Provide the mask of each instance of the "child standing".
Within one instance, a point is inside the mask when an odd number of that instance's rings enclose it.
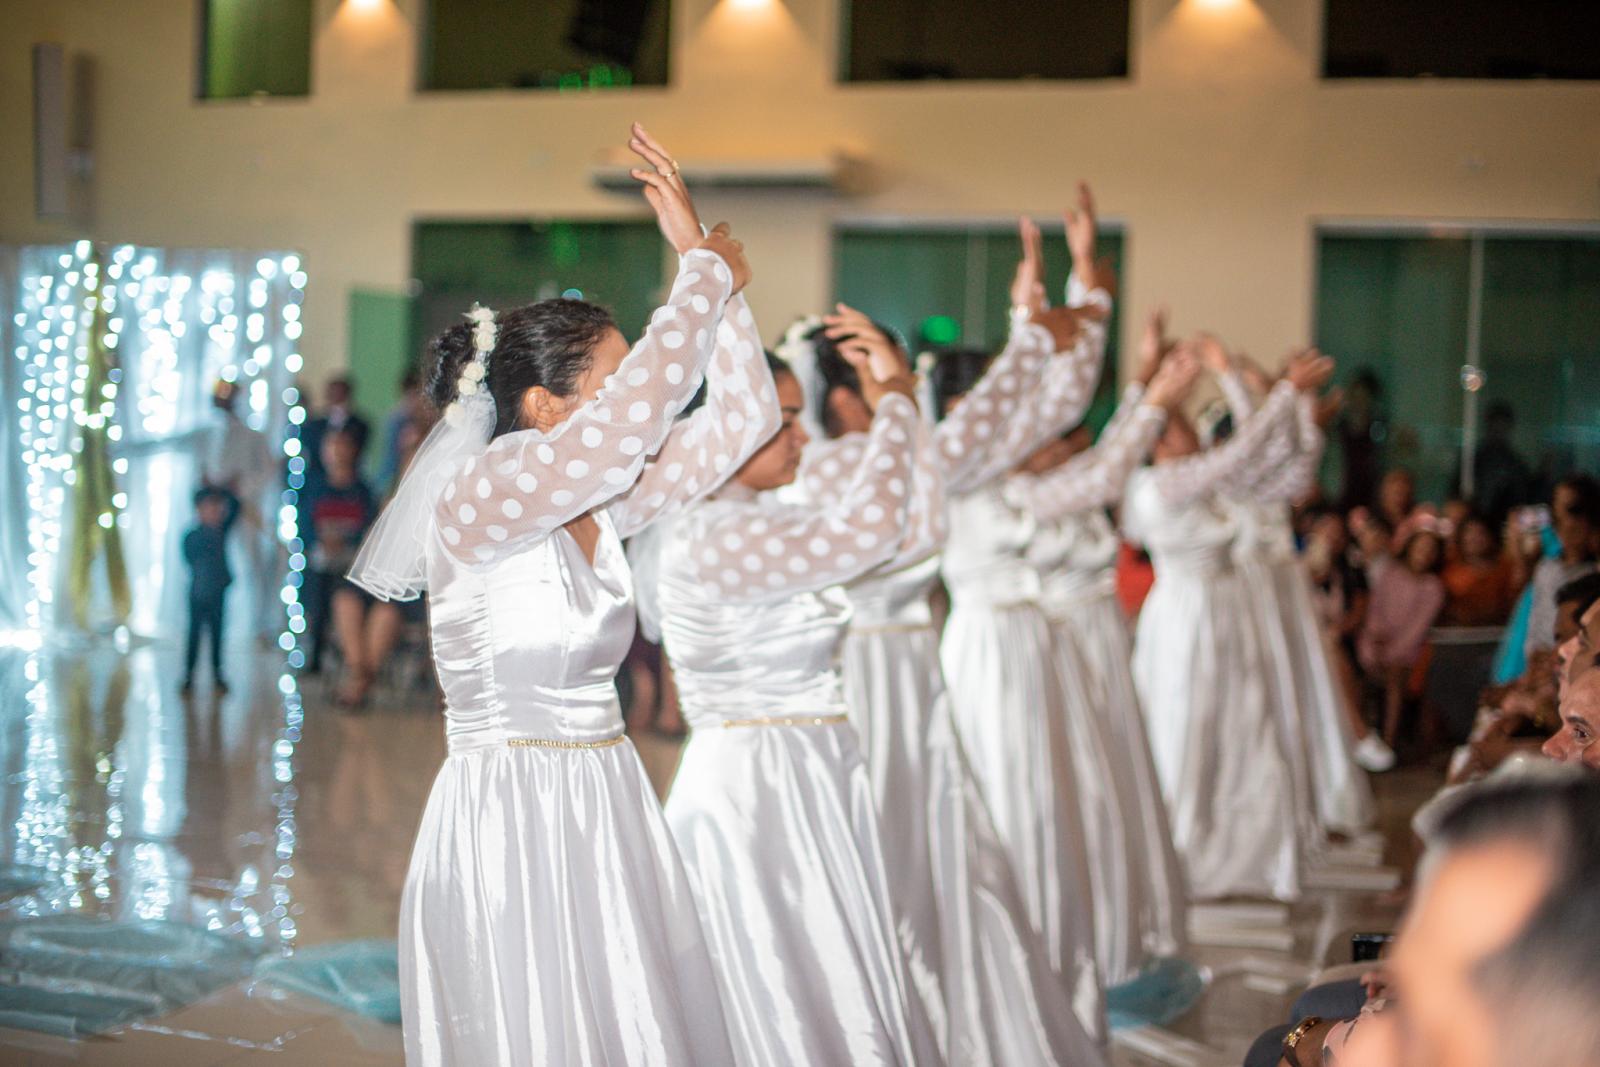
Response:
[[[198,522],[185,535],[183,543],[184,558],[191,571],[190,615],[182,690],[186,695],[191,691],[202,632],[208,633],[215,691],[222,695],[229,691],[221,669],[223,614],[226,590],[232,579],[226,556],[226,534],[239,512],[238,499],[224,489],[208,486],[199,490],[194,497]]]

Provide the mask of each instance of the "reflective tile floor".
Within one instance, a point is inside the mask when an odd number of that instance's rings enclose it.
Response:
[[[167,645],[62,647],[53,643],[42,650],[0,649],[0,866],[44,874],[41,888],[0,901],[0,921],[47,913],[177,921],[246,940],[266,955],[343,940],[394,937],[399,897],[414,829],[444,748],[440,715],[431,691],[395,682],[381,687],[367,712],[335,711],[322,682],[285,679],[277,654],[233,649],[233,691],[218,699],[203,682],[190,700],[178,694],[178,652]],[[0,1026],[0,1064],[159,1064],[163,1067],[211,1067],[224,1064],[399,1064],[400,1030],[303,995],[248,981],[235,983],[187,1007],[89,1039],[74,1040]],[[1208,1049],[1198,1063],[1236,1064],[1256,1032],[1280,1020],[1293,995],[1263,986],[1261,968],[1347,960],[1349,932],[1392,928],[1397,908],[1374,892],[1318,891],[1291,910],[1292,949],[1197,947],[1194,959],[1217,975],[1196,1007],[1170,1029]],[[1390,863],[1409,863],[1408,814],[1436,788],[1437,774],[1416,768],[1377,780]],[[664,790],[677,762],[677,742],[649,735],[636,741],[653,780]],[[1131,1067],[1156,1061],[1119,1048],[1116,1062]]]

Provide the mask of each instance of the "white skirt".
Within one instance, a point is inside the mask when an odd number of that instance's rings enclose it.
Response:
[[[1073,601],[1070,611],[1052,612],[1059,670],[1069,679],[1066,692],[1087,694],[1086,703],[1067,706],[1081,794],[1080,806],[1088,834],[1095,891],[1097,952],[1105,983],[1110,987],[1135,979],[1154,958],[1181,955],[1186,941],[1186,895],[1130,669],[1132,650],[1125,618],[1113,594],[1096,594]]]
[[[1173,836],[1191,897],[1204,900],[1233,895],[1260,895],[1291,901],[1299,896],[1299,852],[1296,834],[1298,805],[1279,718],[1273,707],[1257,622],[1235,573],[1190,573],[1157,560],[1157,580],[1140,614],[1132,669]]]
[[[718,976],[738,1062],[746,1067],[811,1067],[818,1064],[915,1065],[943,1063],[933,1028],[904,975],[871,793],[853,729],[843,724],[812,726],[698,727],[685,749],[664,810],[689,872]]]
[[[433,785],[412,854],[401,906],[399,962],[406,1059],[409,1065],[574,1064],[649,1067],[733,1064],[715,977],[687,879],[653,793],[630,741],[589,751],[496,747],[450,755]]]
[[[1355,742],[1343,707],[1345,696],[1336,679],[1311,595],[1309,580],[1298,560],[1290,559],[1273,562],[1270,569],[1283,632],[1292,660],[1302,736],[1308,746],[1307,763],[1316,818],[1324,829],[1353,835],[1370,827],[1375,819],[1375,803],[1366,773],[1354,761],[1352,751]]]
[[[926,1003],[951,1067],[994,1067],[1054,1064],[1088,1067],[1105,1064],[1104,1053],[1075,1017],[1069,986],[1050,968],[956,731],[938,657],[938,637],[932,627],[850,631],[843,653],[843,679],[852,722],[857,724],[879,813],[891,892],[913,985]]]
[[[1080,1022],[1097,1042],[1107,1038],[1103,990],[1096,960],[1092,887],[1085,830],[1076,807],[1080,793],[1066,726],[1065,695],[1057,672],[1049,624],[1037,608],[963,605],[958,602],[945,627],[940,651],[957,727],[1020,890],[1033,928],[1043,942],[1051,968],[1068,983]]]

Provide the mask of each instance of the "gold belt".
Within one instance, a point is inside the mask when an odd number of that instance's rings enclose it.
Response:
[[[820,716],[764,717],[736,720],[726,720],[720,723],[723,728],[777,726],[821,726],[848,723],[848,715],[841,713],[832,715]]]
[[[512,738],[505,741],[507,747],[532,747],[581,750],[607,748],[620,744],[625,738],[625,734],[619,734],[612,737],[594,741],[573,741],[536,738]]]

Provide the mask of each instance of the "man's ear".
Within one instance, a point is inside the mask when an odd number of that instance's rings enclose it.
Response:
[[[525,391],[521,404],[521,421],[523,426],[544,432],[548,432],[566,418],[570,406],[567,399],[558,397],[542,386],[534,386]]]

